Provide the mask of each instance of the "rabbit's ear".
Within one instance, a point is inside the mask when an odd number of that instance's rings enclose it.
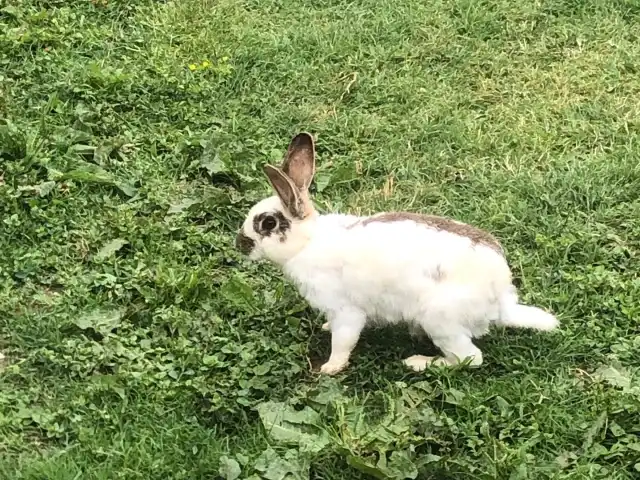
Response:
[[[284,159],[282,167],[282,171],[292,180],[301,193],[305,194],[311,183],[315,173],[315,153],[313,137],[308,133],[303,132],[295,136],[291,141]]]
[[[292,180],[283,172],[279,169],[270,165],[265,165],[264,171],[278,196],[285,207],[291,214],[295,218],[305,218],[305,206],[300,192]]]

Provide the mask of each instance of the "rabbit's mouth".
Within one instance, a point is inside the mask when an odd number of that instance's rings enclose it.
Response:
[[[236,235],[235,245],[238,250],[245,255],[250,255],[255,247],[255,241],[246,235],[241,231]]]

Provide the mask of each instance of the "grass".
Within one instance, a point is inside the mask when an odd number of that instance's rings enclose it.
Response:
[[[0,4],[0,346],[0,479],[355,479],[360,478],[483,479],[631,479],[640,476],[640,385],[638,381],[640,290],[637,269],[640,246],[640,3],[635,0],[471,0],[245,1],[10,0]],[[260,165],[279,159],[292,133],[309,130],[318,135],[317,205],[323,210],[361,213],[397,209],[446,215],[489,229],[504,242],[524,299],[558,313],[563,327],[555,335],[496,330],[482,340],[484,367],[412,374],[400,365],[402,356],[427,350],[400,331],[368,332],[357,347],[350,370],[334,379],[318,378],[308,367],[328,355],[328,336],[320,330],[321,320],[271,266],[249,264],[233,249],[233,237],[249,206],[269,192]]]

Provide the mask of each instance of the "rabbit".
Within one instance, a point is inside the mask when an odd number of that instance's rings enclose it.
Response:
[[[320,367],[321,373],[332,375],[341,371],[348,365],[351,353],[366,323],[379,322],[393,324],[404,323],[427,334],[441,351],[442,356],[432,357],[414,355],[404,360],[406,366],[419,372],[432,365],[448,366],[463,363],[479,367],[483,361],[482,353],[472,340],[487,333],[491,325],[530,328],[546,331],[554,330],[559,323],[555,316],[539,308],[520,304],[503,249],[495,237],[484,231],[457,221],[430,215],[390,212],[363,217],[345,214],[318,214],[312,203],[308,190],[315,173],[315,149],[313,136],[301,132],[292,139],[280,168],[266,164],[264,170],[276,194],[261,201],[251,208],[236,238],[236,247],[252,260],[266,259],[278,265],[312,307],[321,311],[327,320],[322,329],[331,331],[331,351],[328,361]]]

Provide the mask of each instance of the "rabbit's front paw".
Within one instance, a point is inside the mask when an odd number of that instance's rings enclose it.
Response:
[[[424,370],[436,360],[436,357],[425,356],[421,355],[413,355],[413,356],[406,358],[403,362],[406,366],[417,372],[420,372]]]
[[[329,375],[333,375],[338,373],[344,369],[347,365],[347,362],[335,362],[329,361],[321,366],[320,371],[321,373]]]

